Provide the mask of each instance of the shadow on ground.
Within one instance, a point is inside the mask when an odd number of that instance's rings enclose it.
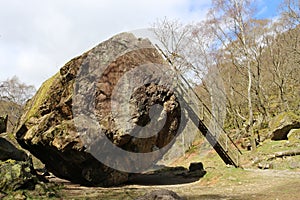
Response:
[[[202,168],[191,168],[187,169],[183,167],[163,167],[163,168],[157,171],[147,173],[143,174],[131,174],[129,178],[128,182],[126,182],[126,185],[143,185],[147,186],[152,185],[150,186],[159,185],[173,185],[190,183],[198,181],[201,178],[206,174],[206,171]]]

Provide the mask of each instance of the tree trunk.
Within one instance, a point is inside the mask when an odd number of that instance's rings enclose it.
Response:
[[[267,159],[268,161],[271,160],[278,158],[280,158],[288,156],[295,156],[300,155],[300,149],[294,149],[296,150],[291,150],[279,152],[277,152],[273,155],[271,156]]]
[[[253,116],[252,99],[251,91],[252,85],[252,79],[251,66],[249,61],[247,62],[248,76],[248,101],[249,119],[249,131],[251,136],[250,139],[252,150],[256,150],[255,134],[253,128]]]

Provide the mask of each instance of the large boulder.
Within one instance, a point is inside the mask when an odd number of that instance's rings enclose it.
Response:
[[[271,134],[270,138],[273,140],[287,140],[288,138],[287,136],[290,131],[291,130],[300,128],[300,117],[295,114],[292,112],[285,112],[276,116],[270,121],[269,125],[270,131],[271,129]]]
[[[165,62],[161,55],[147,39],[136,38],[132,33],[122,33],[100,44],[94,48],[78,57],[74,58],[61,68],[59,72],[45,82],[43,84],[34,97],[26,104],[24,113],[20,120],[16,136],[19,143],[22,147],[28,150],[45,164],[47,169],[57,176],[80,184],[89,185],[108,186],[120,184],[128,180],[129,173],[142,172],[151,168],[165,153],[171,146],[180,126],[181,111],[179,102],[174,93],[165,82],[174,80],[171,78],[165,79],[166,74],[163,70]]]

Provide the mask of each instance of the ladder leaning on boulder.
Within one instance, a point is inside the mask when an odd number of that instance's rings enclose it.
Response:
[[[176,89],[179,94],[179,98],[183,98],[180,100],[185,103],[184,107],[187,111],[189,117],[192,121],[198,128],[221,158],[226,164],[231,165],[235,167],[241,167],[240,162],[240,158],[241,152],[230,137],[227,134],[221,125],[217,121],[215,117],[209,109],[203,102],[194,90],[186,79],[176,70],[171,61],[163,52],[157,44],[156,46],[158,49],[164,56],[171,65],[175,71],[178,85]]]

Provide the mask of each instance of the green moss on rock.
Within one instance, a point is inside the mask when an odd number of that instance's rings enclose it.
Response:
[[[290,130],[290,131],[287,136],[289,141],[294,142],[300,142],[300,129],[294,129]]]
[[[23,120],[21,121],[27,121],[32,117],[40,117],[36,115],[38,115],[41,113],[38,112],[40,107],[48,97],[50,95],[49,92],[52,85],[55,85],[55,80],[57,80],[60,75],[59,72],[52,76],[51,78],[44,82],[35,95],[26,105],[25,108],[25,112],[26,114],[22,116]]]
[[[291,112],[284,112],[276,116],[270,121],[269,126],[269,127],[271,131],[271,139],[274,140],[288,140],[287,135],[291,129],[295,129],[300,128],[300,117],[294,113],[290,111]]]
[[[294,112],[290,111],[289,112],[285,112],[281,113],[273,118],[270,122],[269,125],[270,128],[275,128],[279,127],[283,125],[287,122],[290,121],[296,121],[300,122],[300,116],[296,115]]]
[[[31,163],[28,161],[22,161],[8,160],[4,162],[0,162],[0,190],[7,193],[18,190],[19,189],[34,189],[35,185],[38,181],[37,177],[31,173]]]

